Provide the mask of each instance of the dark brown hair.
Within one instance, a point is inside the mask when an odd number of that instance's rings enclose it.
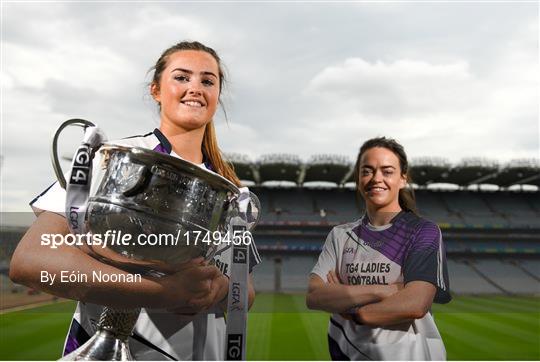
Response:
[[[219,86],[220,96],[224,85],[226,82],[226,78],[220,58],[215,50],[197,41],[182,41],[172,46],[165,50],[150,71],[154,71],[150,85],[156,85],[159,89],[161,76],[167,65],[170,56],[176,52],[190,50],[206,52],[212,56],[217,62],[219,74]],[[211,164],[215,172],[226,178],[238,186],[242,186],[237,176],[232,165],[223,159],[220,149],[219,150],[213,119],[206,126],[202,144],[202,152]],[[220,97],[219,102],[222,107],[226,118],[226,113]]]
[[[412,182],[409,172],[409,166],[406,154],[403,146],[393,139],[384,137],[376,137],[378,138],[373,138],[367,141],[361,146],[354,169],[354,179],[358,192],[360,189],[360,182],[359,177],[361,156],[369,149],[377,147],[385,148],[393,152],[397,157],[399,161],[401,175],[405,176],[407,184],[405,188],[400,189],[398,199],[400,207],[406,211],[417,213],[414,191],[410,185]]]

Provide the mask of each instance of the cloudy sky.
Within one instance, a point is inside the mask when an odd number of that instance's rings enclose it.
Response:
[[[479,156],[506,162],[515,158],[539,158],[539,92],[538,3],[361,3],[149,3],[62,2],[32,3],[2,2],[2,118],[1,153],[2,211],[26,211],[28,202],[54,179],[49,157],[51,135],[62,121],[75,117],[88,119],[100,125],[111,139],[149,132],[158,125],[158,112],[147,92],[148,70],[164,49],[180,40],[199,40],[216,49],[228,69],[229,83],[224,96],[228,125],[221,112],[216,119],[221,148],[225,151],[243,153],[254,159],[269,153],[293,153],[306,160],[312,155],[322,153],[341,154],[353,159],[361,143],[370,137],[384,135],[396,138],[404,145],[410,157],[435,156],[457,162],[463,157]],[[65,138],[75,140],[80,136],[75,129]]]

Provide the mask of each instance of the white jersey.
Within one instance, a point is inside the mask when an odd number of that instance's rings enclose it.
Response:
[[[405,283],[416,280],[427,281],[438,287],[435,302],[446,303],[450,301],[448,278],[445,255],[440,229],[436,225],[409,212],[402,212],[393,219],[391,224],[380,227],[370,225],[366,216],[356,222],[337,226],[329,234],[318,260],[312,272],[326,282],[329,270],[335,271],[343,284],[356,285],[385,285],[400,282]],[[431,314],[427,313],[424,317],[413,322],[385,327],[372,327],[355,323],[336,314],[332,315],[329,323],[328,338],[330,354],[334,360],[446,360],[446,353],[443,342]]]
[[[130,348],[135,359],[140,360],[220,360],[224,359],[226,325],[223,312],[217,309],[208,313],[188,317],[156,310],[147,309],[143,308],[136,324],[134,332],[129,341]],[[66,340],[64,351],[64,356],[83,344],[95,333],[102,307],[94,304],[79,302],[76,309]],[[36,213],[46,210],[65,215],[66,192],[58,183],[54,183],[30,203]],[[132,137],[112,142],[119,145],[145,148],[179,157],[172,149],[171,145],[164,135],[157,129],[145,135]],[[230,276],[230,265],[231,246],[226,246],[215,253],[214,260],[216,265],[224,275]],[[254,265],[260,264],[261,259],[253,242],[250,249],[250,273]],[[200,167],[212,170],[210,165],[201,163]],[[94,160],[94,167],[99,163]]]

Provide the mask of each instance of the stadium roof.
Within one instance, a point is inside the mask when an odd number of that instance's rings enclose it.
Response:
[[[434,183],[447,183],[465,186],[476,184],[493,184],[503,187],[514,185],[525,184],[540,186],[540,163],[538,159],[523,159],[513,160],[502,166],[495,161],[478,158],[467,158],[454,165],[442,158],[425,157],[413,159],[410,168],[412,180],[418,185],[423,186]],[[354,165],[348,158],[338,155],[314,155],[307,162],[303,162],[298,156],[289,154],[278,154],[264,155],[256,161],[252,161],[246,155],[232,154],[227,154],[226,158],[233,163],[236,172],[241,180],[251,181],[258,185],[270,181],[286,181],[294,183],[300,186],[307,182],[330,182],[338,185],[342,185],[353,180],[352,172]]]
[[[416,158],[411,161],[410,170],[410,175],[414,183],[421,185],[426,185],[432,183],[437,183],[444,182],[453,183],[448,180],[449,172],[451,165],[446,159],[425,157],[423,158]]]
[[[460,185],[464,185],[484,183],[498,173],[499,169],[498,162],[477,158],[470,158],[468,159],[464,159],[457,165],[451,168],[450,170],[448,179],[452,180],[452,183]]]
[[[236,173],[238,177],[242,180],[249,180],[254,182],[258,184],[260,183],[260,177],[255,167],[254,169],[254,163],[250,159],[250,158],[244,155],[238,154],[234,154],[230,153],[225,156],[227,160],[233,164]]]
[[[540,159],[520,159],[510,161],[507,165],[496,174],[492,175],[493,176],[485,181],[491,183],[501,186],[509,186],[515,184],[528,184],[540,186]]]
[[[311,157],[307,164],[302,169],[300,175],[299,183],[302,184],[305,182],[315,182],[319,181],[332,182],[337,184],[341,184],[345,181],[345,177],[350,169],[351,167],[349,160],[346,157],[333,155],[316,155]]]
[[[272,154],[262,156],[255,166],[258,168],[261,183],[267,181],[288,181],[298,183],[301,170],[303,164],[298,156],[289,154]]]

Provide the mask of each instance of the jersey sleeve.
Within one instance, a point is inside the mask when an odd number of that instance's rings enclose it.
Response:
[[[53,212],[65,217],[66,203],[66,190],[61,187],[58,181],[55,181],[54,183],[33,199],[30,203],[30,205],[36,216],[45,211]],[[102,158],[99,150],[93,155],[92,166],[92,186],[90,192],[90,196],[94,193],[97,186],[97,181],[99,181],[102,174],[101,164]],[[66,182],[69,182],[71,165],[69,167],[64,169],[64,171],[69,170],[63,174]]]
[[[318,260],[311,273],[319,276],[323,281],[327,282],[327,274],[332,270],[337,270],[337,249],[335,243],[335,234],[336,232],[334,228],[328,235],[322,249],[322,251],[319,256]]]
[[[249,273],[251,273],[254,267],[259,264],[261,263],[261,258],[259,254],[253,238],[252,237],[251,242],[249,248],[250,249],[249,256]]]
[[[35,214],[38,215],[44,211],[49,211],[65,216],[66,191],[62,188],[58,182],[54,182],[53,184],[46,189],[40,194],[30,202],[30,207],[31,206]]]
[[[403,274],[405,284],[412,281],[423,281],[428,282],[437,287],[437,292],[433,302],[440,303],[448,303],[451,299],[449,291],[449,283],[445,251],[444,245],[442,239],[442,234],[438,226],[430,221],[421,225],[417,232],[404,261]]]

